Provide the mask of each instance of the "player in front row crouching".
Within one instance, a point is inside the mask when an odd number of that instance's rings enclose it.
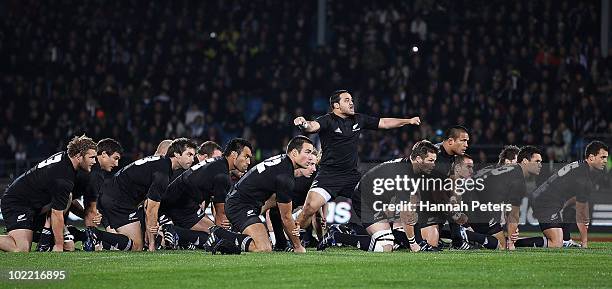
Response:
[[[196,147],[195,143],[185,138],[178,138],[172,142],[165,156],[150,156],[136,161],[117,172],[114,177],[106,182],[102,187],[98,201],[98,207],[102,214],[107,220],[111,228],[131,239],[133,243],[132,251],[141,251],[144,245],[144,241],[148,241],[148,250],[156,250],[155,237],[159,228],[158,221],[158,210],[160,202],[165,193],[173,170],[181,169],[187,169],[192,165]],[[139,205],[144,202],[146,230],[145,240],[143,240],[141,229],[142,212],[139,212]]]
[[[409,159],[403,158],[392,160],[381,164],[366,172],[359,182],[352,196],[353,209],[365,228],[369,235],[356,235],[341,231],[338,226],[332,226],[319,245],[318,251],[334,245],[351,245],[365,251],[384,252],[390,252],[396,247],[408,248],[413,251],[429,251],[436,250],[421,239],[417,240],[414,229],[418,216],[416,211],[400,210],[400,221],[396,217],[396,211],[383,211],[381,205],[386,204],[400,205],[402,201],[414,204],[418,202],[419,195],[408,192],[392,191],[376,192],[377,180],[393,179],[396,175],[405,176],[409,178],[419,178],[421,174],[429,174],[434,167],[438,150],[431,142],[425,140],[415,143]]]
[[[34,231],[41,228],[50,207],[50,217],[54,242],[53,251],[64,251],[64,212],[70,203],[71,195],[74,185],[77,170],[90,171],[96,160],[96,143],[86,136],[74,137],[69,143],[66,151],[55,154],[26,172],[13,181],[6,190],[1,203],[1,210],[7,227],[8,235],[0,235],[0,251],[25,252],[30,251]]]
[[[294,186],[296,169],[305,168],[310,164],[314,162],[313,147],[312,141],[304,136],[296,136],[289,142],[285,154],[278,155],[267,159],[252,168],[244,175],[227,196],[225,204],[225,210],[228,218],[235,230],[242,234],[233,233],[220,227],[211,227],[210,236],[208,243],[214,254],[217,246],[226,245],[243,251],[256,252],[272,252],[272,247],[267,229],[259,217],[260,213],[265,202],[275,194],[284,229],[292,244],[295,252],[302,253],[306,251],[299,240],[299,229],[292,217],[292,200],[290,194]]]
[[[577,161],[566,165],[550,177],[533,192],[534,214],[538,220],[544,237],[536,237],[520,239],[515,243],[516,247],[562,247],[564,243],[564,228],[569,224],[567,220],[563,220],[563,211],[575,198],[576,214],[575,221],[580,233],[581,247],[588,248],[589,202],[595,186],[594,180],[595,175],[604,169],[607,161],[609,149],[603,142],[593,141],[587,145],[585,149],[584,160]]]

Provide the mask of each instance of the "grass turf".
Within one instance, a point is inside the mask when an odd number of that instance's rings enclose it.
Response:
[[[521,288],[612,288],[612,243],[591,243],[589,249],[520,249],[514,252],[490,251],[447,251],[436,253],[413,253],[405,252],[383,253],[369,253],[347,248],[331,248],[324,252],[309,251],[306,255],[287,253],[256,254],[252,253],[228,256],[210,255],[201,251],[170,251],[150,253],[101,252],[39,253],[0,253],[1,288],[244,288],[311,288],[328,287],[339,288],[356,287],[391,288],[422,287],[441,288],[445,287],[478,288],[506,287]],[[41,270],[66,270],[68,279],[62,281],[7,281],[7,271],[12,269]]]

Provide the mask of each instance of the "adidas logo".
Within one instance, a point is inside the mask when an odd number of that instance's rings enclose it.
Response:
[[[353,132],[358,131],[360,130],[358,122],[357,124],[353,125],[352,130]]]
[[[26,215],[27,214],[20,214],[22,215],[18,215],[17,220],[17,222],[23,221],[27,220]]]
[[[339,128],[337,128],[334,132],[338,133],[342,133],[341,129]]]
[[[254,210],[250,209],[252,210],[248,210],[247,212],[247,216],[250,216],[248,217],[253,216],[256,214],[254,214]]]

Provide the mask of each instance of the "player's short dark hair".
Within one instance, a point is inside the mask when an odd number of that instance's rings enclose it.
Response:
[[[537,147],[529,145],[525,146],[524,146],[519,150],[517,158],[517,162],[521,163],[523,159],[527,159],[529,161],[531,160],[534,154],[541,154],[541,151]]]
[[[468,130],[464,126],[458,125],[454,125],[456,126],[452,126],[446,129],[444,133],[444,139],[448,139],[453,138],[451,139],[456,139],[460,137],[461,133],[465,133],[469,134]]]
[[[518,146],[512,145],[508,145],[503,148],[498,157],[498,165],[503,165],[505,162],[505,160],[511,160],[515,158],[518,154],[520,150]]]
[[[410,157],[411,160],[415,160],[417,156],[422,158],[422,159],[426,158],[428,153],[438,154],[439,150],[434,144],[427,140],[421,140],[414,144]]]
[[[609,147],[604,143],[596,140],[591,142],[586,146],[585,151],[585,159],[592,155],[596,156],[599,152],[601,150],[609,151]]]
[[[97,143],[97,154],[100,155],[105,152],[109,155],[109,156],[115,153],[122,154],[123,154],[123,149],[120,143],[117,141],[113,139],[109,138],[104,138]]]
[[[331,109],[333,109],[333,104],[335,103],[339,103],[340,101],[340,95],[344,93],[349,93],[348,90],[337,90],[333,92],[329,99],[329,104]]]
[[[216,142],[212,141],[206,141],[199,146],[197,150],[197,153],[201,155],[206,155],[210,157],[214,152],[216,150],[222,151],[223,150]]]
[[[195,151],[197,147],[196,143],[189,139],[185,138],[177,138],[172,141],[165,156],[168,157],[173,157],[175,153],[181,154],[188,148],[193,148]]]
[[[233,151],[240,155],[245,146],[246,147],[247,147],[251,150],[253,150],[250,142],[244,139],[240,138],[234,138],[227,144],[223,152],[223,156],[227,156],[226,157],[230,156],[231,152]]]
[[[286,153],[288,154],[294,149],[296,149],[300,153],[303,147],[303,144],[308,143],[312,145],[314,145],[312,141],[307,137],[302,135],[298,135],[298,136],[293,137],[289,142],[287,146]]]
[[[74,157],[78,155],[84,156],[90,148],[97,152],[97,146],[95,142],[90,138],[84,135],[80,136],[76,136],[71,139],[67,146],[67,152],[70,157]]]

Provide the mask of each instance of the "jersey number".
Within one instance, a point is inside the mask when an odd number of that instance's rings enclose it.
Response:
[[[61,162],[62,154],[58,154],[56,155],[51,157],[43,161],[37,165],[37,169],[38,167],[39,169],[51,164],[58,163],[60,160]]]
[[[262,173],[266,168],[267,167],[273,166],[279,164],[282,160],[280,155],[266,160],[256,165],[256,168],[259,173]]]

